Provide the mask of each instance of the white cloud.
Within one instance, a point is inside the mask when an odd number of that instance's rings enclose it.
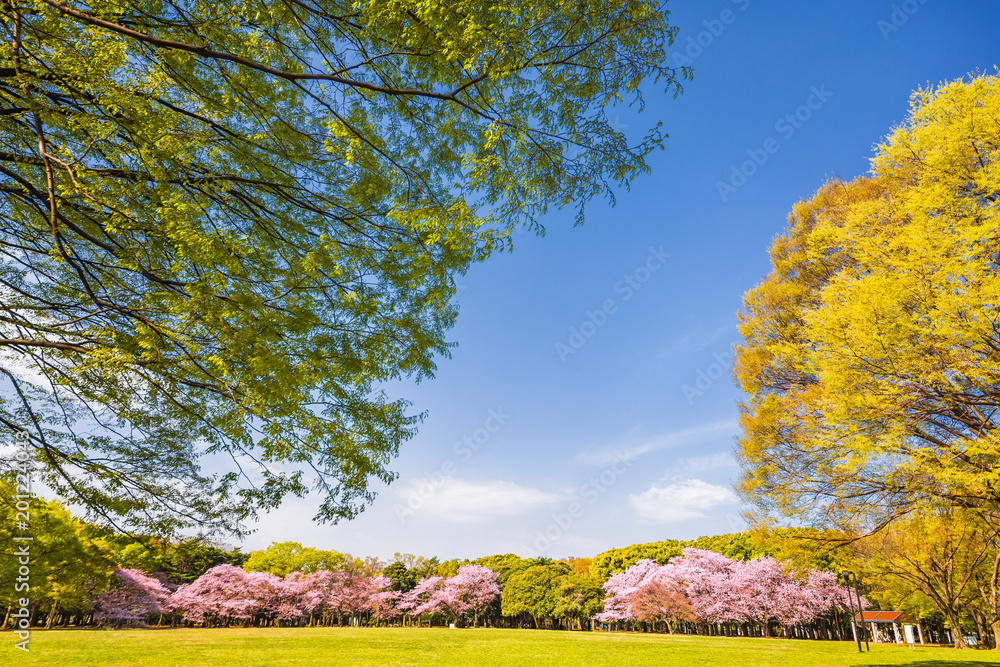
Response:
[[[577,463],[599,467],[607,466],[621,459],[633,460],[641,456],[655,451],[682,446],[696,444],[721,435],[730,436],[736,433],[738,426],[737,421],[729,421],[713,422],[702,424],[675,432],[631,442],[621,442],[607,445],[581,453],[576,458]]]
[[[400,504],[416,513],[426,512],[440,518],[461,522],[500,516],[510,516],[528,513],[541,506],[566,500],[570,497],[523,487],[515,483],[498,480],[486,482],[468,482],[445,476],[432,481],[428,479],[417,480],[400,491]]]
[[[711,484],[698,479],[690,479],[660,487],[654,485],[643,493],[629,495],[629,503],[639,518],[658,523],[670,523],[689,519],[707,517],[706,512],[719,505],[739,504],[739,500],[727,487]]]
[[[16,377],[21,381],[29,383],[46,390],[51,391],[52,385],[35,364],[31,363],[27,358],[8,349],[4,349],[0,354],[0,363]],[[10,381],[7,377],[3,377],[4,382]]]

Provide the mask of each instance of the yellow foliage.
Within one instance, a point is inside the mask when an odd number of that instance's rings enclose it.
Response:
[[[914,93],[909,119],[885,138],[872,161],[872,175],[849,182],[833,181],[793,208],[787,232],[773,242],[771,254],[774,271],[746,295],[740,326],[745,342],[738,352],[737,374],[749,398],[742,407],[739,452],[744,470],[740,488],[765,516],[806,517],[836,525],[876,526],[926,501],[1000,511],[1000,449],[996,433],[1000,403],[1000,241],[998,148],[1000,141],[1000,78],[979,76]]]

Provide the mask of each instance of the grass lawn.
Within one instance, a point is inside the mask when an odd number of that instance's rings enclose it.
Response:
[[[0,665],[41,665],[57,667],[130,667],[137,666],[202,667],[372,665],[384,666],[465,665],[596,666],[600,665],[705,667],[711,665],[791,666],[918,665],[941,667],[970,664],[1000,666],[1000,652],[919,647],[915,650],[889,645],[872,645],[871,653],[859,655],[854,644],[812,641],[652,635],[618,633],[480,629],[346,628],[292,628],[284,629],[69,630],[65,631],[32,631],[29,654],[14,649],[15,634],[8,632],[0,633]]]

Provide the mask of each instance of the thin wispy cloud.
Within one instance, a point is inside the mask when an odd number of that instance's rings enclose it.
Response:
[[[706,423],[671,433],[644,438],[626,438],[615,443],[610,443],[578,454],[575,458],[576,463],[596,467],[603,467],[622,459],[632,460],[650,453],[667,449],[701,443],[722,436],[735,434],[739,424],[734,420]]]
[[[716,454],[692,457],[680,461],[668,470],[668,476],[687,477],[709,472],[723,471],[729,469],[735,470],[738,466],[736,461],[731,452],[721,452]]]
[[[718,347],[722,341],[728,338],[733,338],[739,334],[732,322],[721,325],[708,333],[701,327],[697,327],[669,343],[658,351],[658,359],[671,359],[680,354],[689,355],[706,349]]]

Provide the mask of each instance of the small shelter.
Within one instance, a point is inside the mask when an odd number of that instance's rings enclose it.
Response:
[[[912,630],[905,632],[904,626],[916,626],[919,637],[920,644],[924,645],[922,629],[918,621],[901,611],[864,611],[854,616],[855,622],[871,624],[871,632],[876,641],[880,641],[881,634],[878,630],[878,625],[891,626],[894,639],[897,644],[907,643],[912,644]],[[906,641],[902,638],[907,637]]]

